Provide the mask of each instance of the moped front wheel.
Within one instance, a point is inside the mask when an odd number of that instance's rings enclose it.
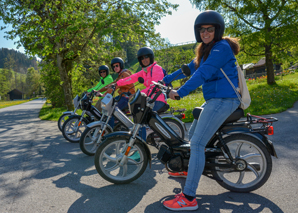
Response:
[[[257,139],[251,136],[242,134],[237,134],[226,137],[224,140],[230,151],[236,163],[235,168],[231,168],[217,167],[213,170],[213,175],[217,180],[218,184],[227,189],[234,192],[249,192],[257,189],[264,185],[268,179],[271,173],[272,169],[272,161],[271,156],[267,149],[263,143]],[[226,158],[222,156],[217,156],[214,163],[224,164],[228,163]]]
[[[73,143],[79,143],[80,139],[81,136],[86,127],[87,127],[88,121],[84,119],[80,122],[81,116],[77,115],[79,116],[74,116],[66,120],[63,125],[62,129],[62,133],[65,139]]]
[[[122,166],[120,163],[125,153],[129,138],[125,137],[114,136],[109,138],[102,142],[96,152],[95,157],[95,166],[98,173],[106,180],[115,184],[126,184],[131,182],[135,180],[141,176],[144,172],[147,166],[148,162],[148,157],[144,148],[141,142],[136,142],[133,146],[128,154],[128,157]]]
[[[105,128],[105,129],[102,133],[102,127],[100,126],[89,128],[88,126],[83,133],[80,139],[80,147],[83,153],[87,154],[86,155],[92,156],[96,153],[97,147],[98,149],[99,144],[97,144],[97,141],[100,135],[105,135],[110,133],[113,131],[109,128]]]
[[[61,132],[62,130],[62,129],[64,122],[68,119],[70,115],[73,115],[70,113],[66,113],[68,114],[64,114],[59,117],[58,122],[58,128]]]

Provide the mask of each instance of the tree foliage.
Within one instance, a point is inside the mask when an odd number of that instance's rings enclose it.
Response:
[[[86,1],[76,0],[52,0],[48,1],[40,0],[2,0],[0,4],[0,16],[6,24],[13,24],[13,29],[8,34],[8,38],[13,39],[19,36],[20,38],[19,45],[23,45],[28,54],[40,56],[46,63],[50,63],[49,67],[52,68],[51,74],[59,72],[59,79],[57,79],[63,90],[65,104],[68,109],[72,109],[72,73],[76,67],[82,67],[84,62],[80,59],[88,47],[91,52],[97,52],[96,56],[100,55],[104,59],[108,58],[106,54],[98,52],[103,50],[103,48],[107,48],[109,52],[113,52],[121,47],[118,43],[129,40],[136,41],[140,40],[154,43],[157,36],[154,31],[154,25],[158,23],[160,18],[167,13],[171,13],[170,9],[178,7],[164,0],[112,0],[108,1],[104,0],[90,0]]]
[[[287,53],[292,46],[297,46],[297,41],[296,37],[298,29],[298,5],[297,0],[225,0],[218,1],[216,0],[209,0],[205,1],[199,0],[189,0],[201,10],[212,9],[210,10],[215,10],[222,14],[225,18],[226,26],[225,34],[240,38],[241,49],[246,55],[242,55],[241,62],[252,62],[250,61],[244,61],[248,59],[247,55],[253,57],[266,57],[267,77],[267,84],[275,84],[274,75],[273,63],[279,63],[283,60],[292,57]]]

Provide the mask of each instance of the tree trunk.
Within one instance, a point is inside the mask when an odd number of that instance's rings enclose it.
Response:
[[[276,84],[274,76],[274,69],[272,55],[271,47],[270,46],[266,46],[265,49],[266,62],[267,74],[267,84],[271,85]]]
[[[62,60],[64,59],[63,55],[57,54],[57,64],[61,80],[63,81],[62,87],[64,92],[64,100],[68,111],[73,110],[74,108],[72,101],[72,93],[71,80],[71,76],[68,74],[71,72],[72,66],[72,62],[68,60]]]

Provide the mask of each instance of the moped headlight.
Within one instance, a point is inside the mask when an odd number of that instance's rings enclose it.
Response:
[[[102,102],[101,104],[101,108],[104,109],[106,109],[106,104]]]

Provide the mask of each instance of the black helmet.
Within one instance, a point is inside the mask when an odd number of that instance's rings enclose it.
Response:
[[[140,67],[145,67],[142,63],[141,57],[147,55],[149,56],[150,60],[150,64],[153,64],[154,62],[154,54],[151,48],[147,47],[143,47],[139,49],[137,53],[137,57],[140,65],[142,66]]]
[[[110,75],[109,74],[109,67],[107,65],[103,65],[99,67],[98,70],[100,76],[101,76],[100,73],[101,70],[105,70],[106,72],[106,76]]]
[[[217,41],[221,40],[224,33],[225,25],[223,18],[218,12],[212,10],[208,10],[199,14],[196,19],[194,25],[194,29],[195,35],[197,42],[202,42],[202,41],[199,30],[198,29],[203,25],[214,25],[215,27],[215,31],[214,40]]]
[[[122,59],[123,58],[117,57],[115,59],[114,57],[111,61],[111,66],[113,71],[114,71],[113,64],[118,63],[120,63],[120,69],[122,70],[124,67],[124,63]]]

